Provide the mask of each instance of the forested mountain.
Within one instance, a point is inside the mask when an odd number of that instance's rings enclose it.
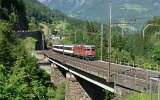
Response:
[[[92,20],[99,20],[107,23],[109,15],[109,0],[38,0],[41,2],[51,8],[57,9],[60,10],[70,16],[77,18],[87,19]],[[125,20],[129,21],[133,18],[137,18],[137,21],[138,25],[146,23],[148,19],[149,19],[153,16],[158,15],[160,15],[160,1],[158,0],[119,0],[112,0],[112,17],[113,22],[118,22],[121,20]]]
[[[0,13],[1,11],[0,15],[0,19],[8,21],[14,24],[14,30],[22,29],[26,30],[24,29],[28,29],[28,22],[26,16],[26,11],[25,11],[26,9],[24,4],[22,0],[17,1],[19,0],[12,1],[14,0],[0,0],[0,6],[1,4],[0,9]]]
[[[48,7],[42,4],[37,0],[23,0],[26,7],[26,11],[27,19],[28,19],[30,23],[38,25],[38,23],[43,22],[45,22],[49,24],[53,24],[53,23],[55,24],[61,22],[61,21],[64,22],[66,21],[68,24],[67,28],[69,29],[73,28],[71,29],[75,28],[74,29],[79,28],[81,29],[85,27],[83,27],[86,22],[82,21],[83,20],[78,20],[74,18],[69,17],[63,13],[60,12],[60,11],[48,8]]]
[[[57,20],[59,19],[64,20],[62,19],[67,18],[67,16],[59,11],[57,10],[52,10],[48,8],[47,7],[36,0],[24,0],[24,2],[26,6],[26,11],[28,19],[30,20],[34,18],[36,20],[40,22],[44,22],[51,23],[54,21],[52,20]]]

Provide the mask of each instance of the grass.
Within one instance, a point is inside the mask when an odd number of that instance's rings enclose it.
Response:
[[[32,53],[33,51],[34,53],[35,48],[35,44],[37,40],[31,37],[28,37],[22,41],[22,43],[28,51]]]
[[[65,82],[62,82],[58,87],[55,93],[55,98],[53,99],[58,100],[64,100],[65,98]]]
[[[49,27],[45,24],[41,23],[39,25],[43,27],[41,30],[42,31],[43,31],[45,35],[48,35],[49,31]]]
[[[129,95],[126,100],[150,100],[150,97],[149,93],[133,93]],[[153,99],[151,100],[158,100],[158,98],[157,94],[153,94]]]

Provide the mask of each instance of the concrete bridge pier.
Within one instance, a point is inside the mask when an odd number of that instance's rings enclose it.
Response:
[[[89,96],[80,84],[77,80],[75,76],[74,75],[70,73],[66,73],[66,91],[65,100],[91,100],[90,96]]]
[[[114,100],[125,100],[128,94],[130,94],[131,91],[126,89],[119,86],[115,86],[116,95],[115,96]]]
[[[61,70],[53,63],[51,63],[51,82],[53,83],[53,87],[56,87],[60,85],[60,83],[65,81],[65,77],[62,72],[63,71],[59,71]]]

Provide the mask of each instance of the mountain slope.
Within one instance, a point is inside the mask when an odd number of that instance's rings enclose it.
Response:
[[[41,2],[51,8],[57,9],[60,10],[70,16],[77,18],[79,18],[93,20],[107,21],[109,16],[109,2],[105,0],[38,0]],[[113,21],[117,22],[118,21],[124,18],[127,20],[131,20],[132,18],[136,18],[138,17],[139,23],[144,23],[150,18],[153,16],[158,15],[160,15],[160,1],[158,0],[145,0],[145,3],[144,0],[112,0],[112,13]]]
[[[67,16],[59,11],[57,10],[52,10],[39,2],[38,0],[24,0],[25,6],[26,4],[26,9],[27,15],[30,21],[32,16],[33,17],[37,20],[41,22],[45,22],[50,23],[53,21],[53,17],[54,19],[67,18]]]
[[[4,20],[9,22],[13,24],[13,28],[12,29],[14,30],[25,29],[23,30],[28,29],[28,22],[26,16],[25,6],[22,1],[23,0],[14,0],[16,1],[8,0],[1,0],[0,3],[0,20]]]

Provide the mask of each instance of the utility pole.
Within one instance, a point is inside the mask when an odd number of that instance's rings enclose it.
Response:
[[[76,45],[76,41],[77,37],[76,38],[77,29],[75,32],[75,43]]]
[[[145,36],[145,30],[150,26],[160,26],[160,25],[148,24],[144,27],[143,32],[143,39]]]
[[[112,10],[111,7],[111,0],[110,1],[109,6],[110,12],[110,16],[109,29],[109,46],[108,51],[109,63],[108,76],[109,79],[111,75],[110,74],[111,60],[111,40],[112,26],[112,20],[111,16],[112,18],[111,13],[112,15],[111,10]]]
[[[63,35],[62,39],[63,43],[63,64],[65,64],[64,52],[64,32]]]
[[[63,28],[62,26],[63,30],[62,40],[63,42],[63,65],[65,63],[64,59],[65,61],[64,56],[64,39],[65,33],[64,22],[63,24]]]
[[[44,35],[42,31],[42,44],[43,54],[44,52]]]
[[[143,39],[145,36],[145,31],[147,28],[148,27],[154,25],[152,24],[148,24],[144,27],[143,32]]]
[[[83,42],[84,40],[84,34],[86,33],[86,29],[84,24],[84,33],[82,30],[83,34]]]
[[[101,23],[101,62],[103,59],[103,23]]]
[[[156,81],[157,81],[158,85],[157,89],[158,87],[158,100],[160,100],[160,76],[156,76],[158,77],[150,77],[150,100],[153,100],[153,93],[155,92],[152,92],[153,86],[154,84],[151,82]]]

